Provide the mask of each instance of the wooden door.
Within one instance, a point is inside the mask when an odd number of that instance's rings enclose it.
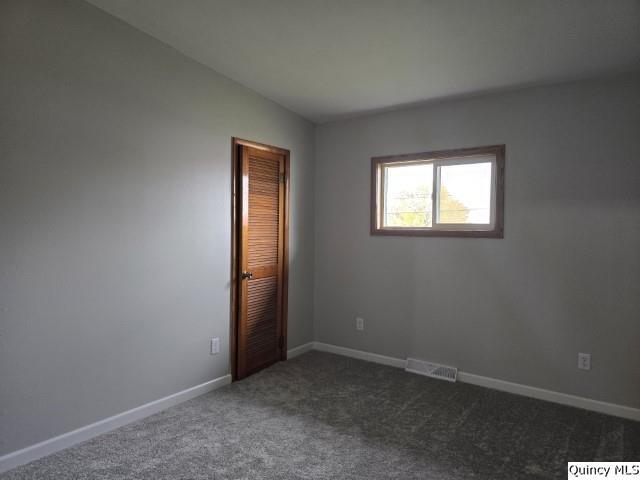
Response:
[[[238,147],[239,195],[239,231],[237,275],[238,305],[236,378],[241,379],[281,359],[286,359],[286,327],[285,323],[286,309],[286,221],[288,174],[288,153],[275,148],[252,144],[242,144]]]

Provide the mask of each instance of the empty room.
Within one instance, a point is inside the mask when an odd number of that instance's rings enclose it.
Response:
[[[341,479],[451,480],[640,479],[640,0],[0,0],[0,480]]]

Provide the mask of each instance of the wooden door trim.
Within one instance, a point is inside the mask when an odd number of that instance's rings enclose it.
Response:
[[[239,288],[238,266],[239,258],[239,247],[238,243],[241,236],[239,230],[243,223],[237,219],[242,207],[239,203],[240,184],[242,180],[241,173],[238,163],[240,159],[239,148],[247,147],[284,155],[284,173],[283,240],[282,304],[281,308],[282,336],[284,340],[281,350],[281,360],[287,360],[288,288],[289,264],[289,250],[288,245],[289,231],[290,193],[290,151],[282,148],[238,138],[232,136],[231,201],[231,259],[230,288],[231,292],[230,325],[230,368],[233,381],[237,379],[237,352],[239,312],[238,308]]]

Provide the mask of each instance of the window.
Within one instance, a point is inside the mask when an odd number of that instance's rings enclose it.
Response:
[[[504,145],[372,158],[371,227],[371,234],[378,235],[451,236],[503,238],[504,178]]]

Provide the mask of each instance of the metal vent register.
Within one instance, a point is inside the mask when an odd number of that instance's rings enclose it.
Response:
[[[416,359],[408,358],[406,364],[405,370],[409,372],[453,382],[455,382],[457,377],[457,368],[424,361]]]

